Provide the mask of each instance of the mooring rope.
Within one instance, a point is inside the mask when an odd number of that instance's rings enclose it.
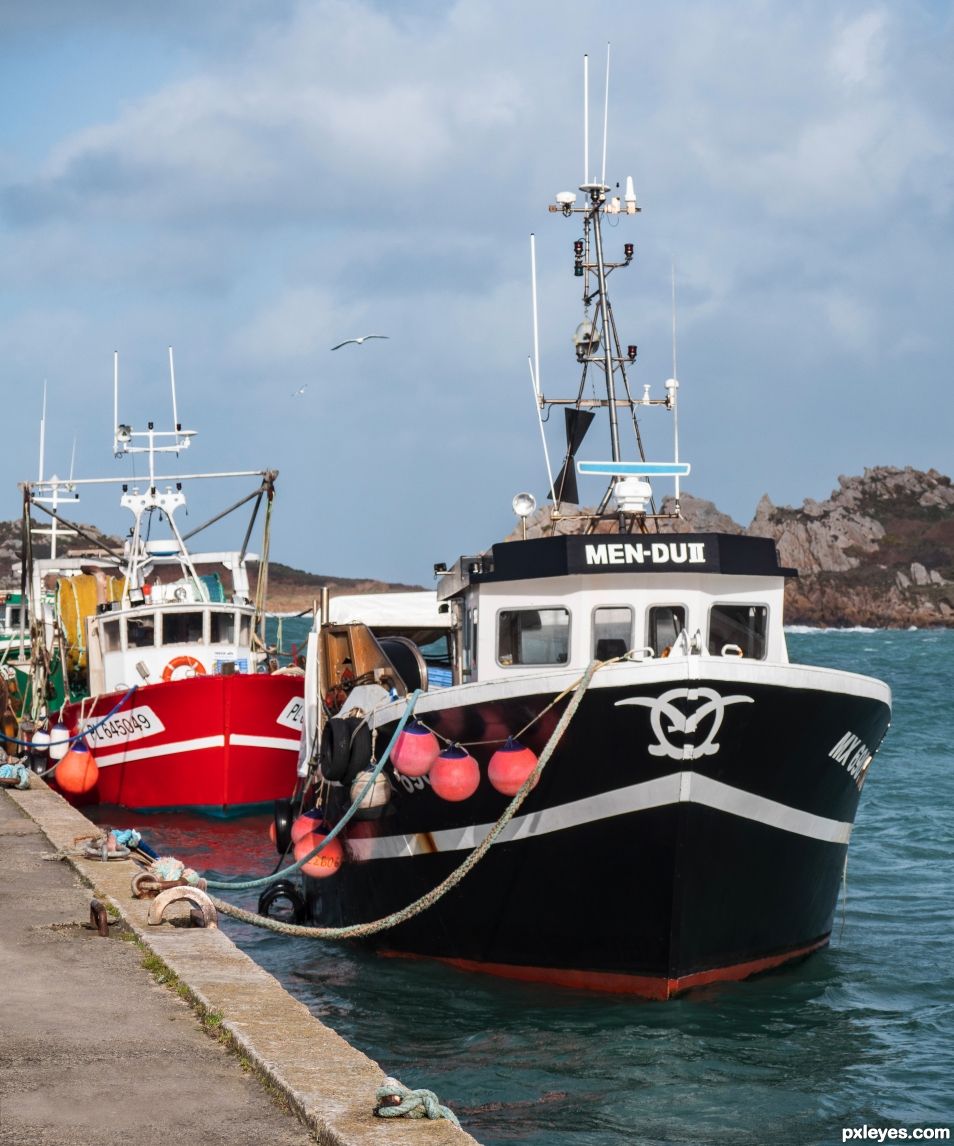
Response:
[[[337,837],[354,815],[390,757],[400,735],[412,714],[416,703],[421,694],[421,690],[416,690],[408,697],[405,710],[381,758],[374,767],[362,791],[354,800],[345,814],[314,849],[295,863],[281,870],[257,879],[238,882],[217,880],[206,877],[207,887],[223,890],[250,890],[279,881],[299,870],[318,855]]]
[[[128,690],[106,715],[94,724],[71,736],[50,742],[42,748],[46,751],[52,747],[60,746],[65,744],[70,745],[95,731],[114,715],[133,694],[139,686],[134,684]],[[33,742],[9,737],[4,737],[8,742],[29,748],[33,748]],[[57,762],[43,772],[37,774],[43,777],[55,771]],[[94,702],[100,698],[93,697]]]
[[[348,939],[368,936],[391,928],[423,912],[459,884],[484,856],[522,805],[542,773],[578,708],[594,673],[609,662],[593,661],[575,685],[566,692],[572,691],[571,699],[533,769],[488,834],[457,868],[433,889],[401,910],[370,922],[339,927],[311,927],[274,920],[246,910],[215,897],[210,897],[217,910],[238,920],[282,934],[310,939]]]

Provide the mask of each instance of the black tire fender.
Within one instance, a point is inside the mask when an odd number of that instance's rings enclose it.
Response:
[[[347,722],[350,726],[350,744],[348,766],[342,782],[350,786],[358,775],[370,765],[372,748],[372,738],[371,731],[366,721],[350,717]]]
[[[322,733],[319,760],[320,769],[323,777],[330,782],[341,782],[348,770],[349,764],[351,732],[346,719],[332,717],[326,723]]]
[[[291,846],[291,828],[294,817],[292,811],[292,801],[288,798],[275,800],[273,814],[274,820],[276,849],[279,855],[284,855]]]
[[[271,909],[277,901],[284,900],[289,904],[293,922],[297,924],[306,921],[306,909],[304,899],[296,884],[289,880],[279,880],[267,887],[259,897],[258,906],[258,913],[267,918],[273,917],[271,913]]]

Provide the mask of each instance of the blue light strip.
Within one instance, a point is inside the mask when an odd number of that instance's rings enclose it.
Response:
[[[689,463],[666,463],[610,461],[604,462],[595,462],[577,461],[577,470],[580,475],[665,477],[688,476],[691,468]]]

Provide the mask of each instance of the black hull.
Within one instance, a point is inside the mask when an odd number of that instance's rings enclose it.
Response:
[[[828,941],[850,833],[865,773],[851,775],[880,743],[890,718],[885,699],[831,689],[798,688],[765,680],[766,674],[691,682],[672,674],[651,683],[644,674],[590,689],[542,776],[505,835],[458,885],[427,911],[371,939],[383,951],[431,957],[514,977],[661,997],[713,980],[740,978],[806,954]],[[483,776],[476,795],[457,805],[440,800],[428,786],[396,781],[387,815],[348,828],[348,860],[332,879],[304,881],[312,917],[323,925],[363,922],[387,916],[428,892],[459,866],[502,813],[509,799],[492,790],[485,773],[492,747],[474,748]],[[454,739],[491,739],[516,730],[551,700],[553,691],[447,706],[466,689],[428,698],[424,720]],[[550,736],[560,710],[552,710],[522,740],[539,753]],[[715,697],[715,705],[690,732],[676,733],[672,713],[690,718]],[[342,789],[329,809],[333,821],[349,804]],[[652,697],[667,697],[669,708],[651,710]]]

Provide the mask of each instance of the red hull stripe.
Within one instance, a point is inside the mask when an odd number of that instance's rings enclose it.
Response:
[[[678,978],[490,963],[454,958],[435,957],[436,961],[464,970],[491,974],[504,978],[607,993],[633,995],[656,1000],[664,1000],[691,989],[719,982],[738,981],[806,956],[828,944],[830,937],[826,935],[810,944],[779,954],[702,971]],[[397,957],[428,958],[398,951],[382,950],[380,954]]]

